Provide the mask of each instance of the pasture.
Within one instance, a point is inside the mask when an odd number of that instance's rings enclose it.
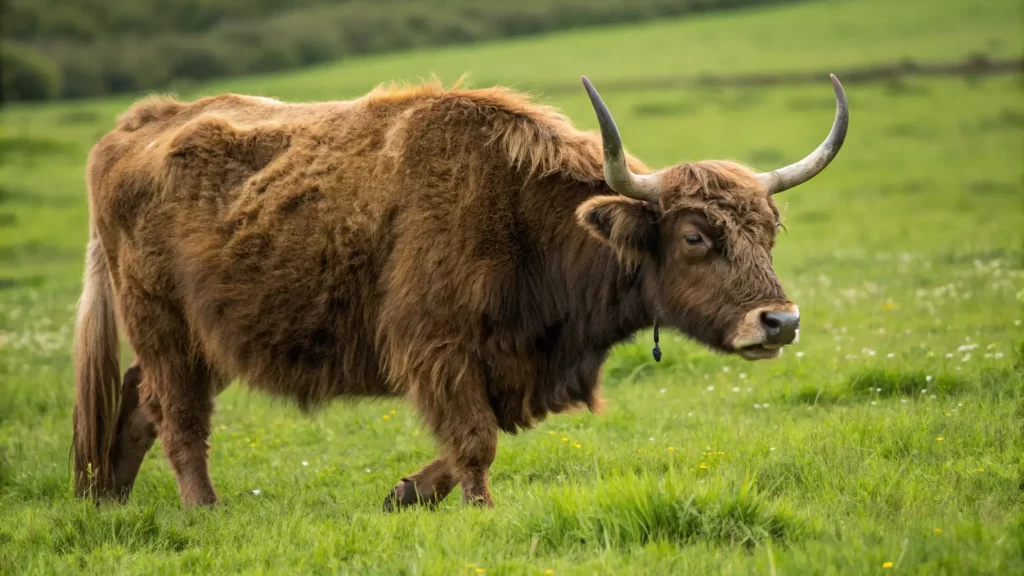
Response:
[[[1024,555],[1024,85],[1021,74],[847,83],[852,125],[841,155],[821,176],[778,197],[785,231],[774,252],[775,269],[803,315],[801,340],[776,361],[753,363],[708,352],[671,331],[662,330],[663,361],[652,361],[650,332],[615,350],[604,371],[605,412],[556,415],[528,434],[502,437],[492,472],[493,511],[463,507],[457,490],[438,510],[381,514],[380,502],[398,478],[434,458],[434,445],[414,412],[401,401],[336,403],[314,417],[236,383],[218,398],[209,468],[222,502],[211,510],[181,510],[174,478],[158,445],[148,454],[129,505],[99,509],[73,498],[69,455],[73,385],[70,350],[87,227],[83,169],[88,149],[131,99],[6,107],[0,118],[0,573],[304,573],[505,574],[678,573],[1023,573]],[[560,106],[581,128],[597,128],[585,91],[543,90],[588,76],[597,84],[639,78],[853,67],[901,60],[954,61],[976,54],[1020,58],[1024,53],[1020,2],[843,0],[561,34],[525,40],[370,58],[271,77],[242,78],[194,88],[181,96],[236,91],[299,100],[353,97],[380,81],[439,76],[448,84],[467,71],[472,85],[504,84],[537,91],[537,99]],[[826,76],[817,84],[748,88],[601,90],[631,151],[654,167],[690,159],[733,158],[763,169],[799,159],[825,137],[835,106]]]

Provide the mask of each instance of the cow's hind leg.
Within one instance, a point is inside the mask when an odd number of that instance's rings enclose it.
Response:
[[[172,302],[150,297],[149,292],[127,282],[120,295],[125,329],[142,369],[139,389],[139,404],[145,417],[154,425],[164,451],[176,476],[182,503],[186,506],[215,504],[217,497],[208,473],[207,454],[213,408],[214,384],[210,368],[204,358],[198,354],[183,314]]]
[[[142,405],[150,419],[157,425],[157,433],[164,451],[176,475],[181,501],[185,507],[216,504],[217,496],[208,473],[208,439],[210,435],[213,406],[212,378],[206,363],[201,359],[185,356],[167,356],[155,368],[144,359],[145,371],[143,375]]]
[[[413,475],[401,479],[384,500],[383,511],[390,511],[400,508],[415,505],[422,505],[433,506],[444,500],[455,486],[456,482],[451,466],[446,458],[438,458]]]
[[[142,373],[141,367],[136,363],[126,371],[123,378],[120,409],[117,424],[117,430],[111,459],[114,478],[115,494],[122,500],[128,499],[145,456],[156,439],[156,428],[142,410],[139,401],[139,389]]]

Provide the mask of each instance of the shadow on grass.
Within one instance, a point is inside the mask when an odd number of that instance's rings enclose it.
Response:
[[[88,505],[74,507],[52,521],[50,537],[50,547],[56,553],[64,555],[89,552],[108,545],[120,547],[130,551],[141,550],[179,552],[193,546],[192,540],[177,527],[159,522],[154,509],[124,508],[111,508],[99,514]]]
[[[1022,380],[1020,367],[1012,366],[984,368],[973,374],[954,374],[942,372],[930,372],[923,370],[903,370],[883,368],[866,368],[856,371],[842,383],[819,386],[805,386],[788,395],[786,399],[790,404],[825,406],[860,403],[875,399],[898,398],[912,399],[924,395],[957,395],[970,390],[984,393],[997,394],[1019,388]]]
[[[847,388],[854,394],[871,393],[884,397],[899,396],[912,396],[920,394],[926,390],[932,393],[956,394],[969,385],[966,377],[942,373],[933,376],[921,370],[911,371],[873,368],[859,371],[850,376],[846,384]]]
[[[766,498],[750,482],[737,486],[719,484],[715,486],[701,485],[696,493],[691,492],[695,483],[670,474],[659,479],[651,476],[606,478],[595,486],[572,486],[551,492],[527,505],[521,524],[522,529],[551,552],[586,545],[626,548],[661,541],[684,545],[701,543],[753,547],[767,540],[780,543],[798,540],[805,530],[803,522],[795,516],[783,502]]]
[[[20,160],[51,158],[56,155],[70,156],[76,152],[76,147],[66,142],[53,139],[24,136],[6,136],[0,138],[0,165],[9,163],[13,164]]]

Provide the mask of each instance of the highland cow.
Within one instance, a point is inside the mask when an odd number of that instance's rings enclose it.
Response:
[[[384,500],[384,509],[440,502],[459,484],[465,501],[491,506],[487,473],[496,453],[498,433],[531,428],[548,415],[577,407],[597,408],[601,367],[611,347],[660,322],[715,350],[752,359],[773,358],[797,337],[799,316],[773,271],[771,255],[780,221],[772,195],[812,179],[835,157],[846,135],[848,116],[844,92],[834,76],[837,116],[826,141],[803,161],[765,174],[726,160],[683,163],[653,172],[624,151],[612,116],[589,81],[582,79],[599,119],[600,134],[579,132],[565,116],[507,89],[445,89],[435,84],[379,88],[356,100],[300,104],[227,94],[186,103],[160,97],[136,103],[91,150],[87,171],[91,227],[75,345],[76,398],[73,447],[77,495],[127,499],[146,452],[158,436],[176,477],[183,505],[211,505],[218,499],[208,472],[207,451],[215,396],[234,378],[310,409],[337,397],[408,397],[440,445],[438,459],[400,481]],[[119,373],[118,326],[122,329],[137,358],[122,378]]]

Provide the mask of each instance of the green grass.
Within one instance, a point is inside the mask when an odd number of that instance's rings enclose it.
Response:
[[[649,333],[616,350],[606,367],[606,413],[556,415],[530,434],[502,438],[492,476],[495,510],[466,509],[455,493],[440,510],[381,515],[378,505],[395,481],[433,457],[432,441],[404,402],[338,403],[311,419],[284,403],[234,385],[218,399],[210,467],[223,504],[212,510],[180,510],[172,475],[158,447],[147,458],[130,505],[97,510],[72,498],[68,456],[73,395],[69,353],[74,302],[78,295],[87,217],[82,177],[85,153],[127,101],[11,107],[0,119],[0,573],[281,572],[460,574],[723,573],[1021,573],[1024,569],[1024,88],[1021,76],[936,79],[847,85],[852,117],[849,141],[833,166],[813,182],[779,197],[786,226],[774,256],[777,271],[804,316],[801,341],[775,362],[750,363],[709,353],[672,332],[663,333],[664,361],[653,363]],[[912,57],[921,60],[959,59],[978,51],[1017,57],[1023,52],[1020,3],[849,0],[632,27],[580,32],[524,41],[379,58],[285,76],[232,80],[199,91],[240,90],[300,99],[350,96],[382,80],[474,71],[478,82],[541,85],[589,74],[600,89],[601,79],[721,71],[822,68]],[[736,158],[766,169],[802,156],[822,139],[834,112],[826,78],[820,85],[755,89],[628,91],[605,94],[629,147],[653,166],[697,158]],[[543,99],[560,106],[582,127],[596,127],[583,91]]]

